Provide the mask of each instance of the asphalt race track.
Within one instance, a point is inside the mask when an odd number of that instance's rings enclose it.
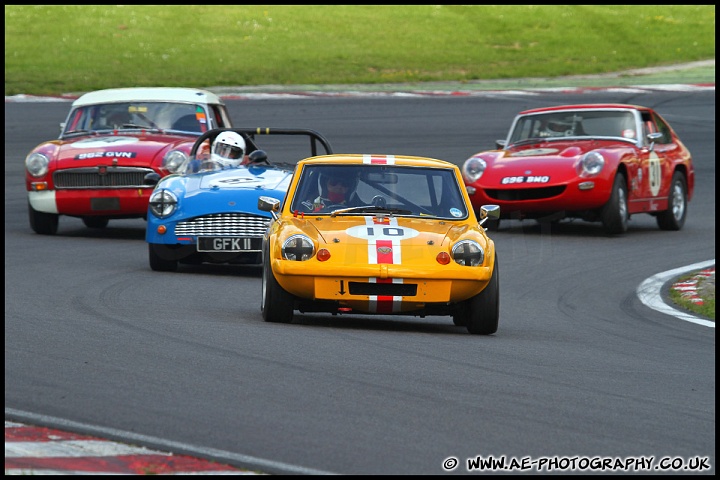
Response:
[[[715,330],[646,307],[635,294],[640,283],[658,273],[715,258],[715,90],[678,92],[624,89],[592,92],[425,97],[244,99],[227,101],[236,126],[309,127],[326,135],[337,153],[410,154],[440,158],[458,163],[504,137],[514,115],[523,109],[568,103],[619,102],[652,106],[669,121],[694,155],[697,185],[683,231],[663,232],[649,215],[635,215],[625,236],[607,237],[599,223],[565,222],[550,230],[534,222],[503,221],[495,238],[500,262],[501,315],[496,336],[473,336],[444,317],[379,317],[300,315],[296,325],[266,324],[260,316],[260,269],[221,266],[181,267],[177,273],[152,272],[149,267],[142,220],[111,221],[106,230],[87,230],[80,220],[61,216],[58,236],[36,236],[28,226],[23,159],[32,146],[57,136],[70,104],[66,102],[5,103],[5,407],[154,439],[150,449],[180,444],[184,453],[199,453],[223,462],[270,472],[321,472],[345,474],[444,474],[452,456],[459,462],[452,473],[469,473],[468,461],[479,457],[523,461],[557,460],[555,474],[571,459],[681,458],[680,465],[705,457],[715,473]]]

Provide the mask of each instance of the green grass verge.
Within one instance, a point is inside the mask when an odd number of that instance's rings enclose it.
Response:
[[[699,305],[683,297],[680,292],[671,288],[669,296],[674,303],[684,309],[696,314],[715,320],[715,302],[714,287],[711,294],[702,295],[703,301],[703,305]],[[682,282],[687,281],[695,277],[696,273],[694,273],[680,278],[676,282]],[[698,292],[700,288],[704,280],[700,279],[698,283]]]
[[[184,86],[193,87],[320,84],[374,84],[443,81],[472,81],[593,74],[711,59],[715,57],[715,5],[450,5],[313,5],[191,5],[187,6],[111,5],[5,5],[5,95],[25,94],[48,95],[124,86]]]

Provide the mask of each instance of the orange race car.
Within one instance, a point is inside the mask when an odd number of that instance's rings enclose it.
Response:
[[[454,323],[474,334],[492,334],[497,331],[499,318],[499,280],[497,255],[494,243],[488,236],[481,223],[499,217],[499,207],[490,204],[479,208],[480,222],[475,215],[463,183],[459,166],[441,160],[408,156],[347,154],[318,156],[299,161],[284,201],[265,196],[259,197],[258,208],[272,213],[273,218],[263,239],[262,316],[268,322],[291,323],[295,312],[328,312],[333,314],[426,315],[452,316]]]

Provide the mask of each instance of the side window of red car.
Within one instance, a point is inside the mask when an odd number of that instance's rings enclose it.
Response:
[[[651,116],[649,112],[641,112],[642,125],[643,131],[643,140],[646,145],[651,144],[647,137],[648,134],[657,132],[657,129]]]
[[[231,127],[231,123],[228,115],[226,111],[217,105],[208,105],[210,112],[212,118],[213,128],[227,128]]]
[[[653,114],[653,120],[659,133],[660,131],[664,136],[656,142],[662,144],[667,144],[672,143],[672,136],[670,127],[664,122],[662,118],[655,114]]]

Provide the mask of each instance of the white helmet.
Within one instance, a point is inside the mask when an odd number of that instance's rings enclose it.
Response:
[[[246,147],[245,141],[240,134],[230,131],[226,131],[219,134],[214,141],[211,150],[211,161],[221,164],[223,168],[236,167],[240,165],[243,159]]]

